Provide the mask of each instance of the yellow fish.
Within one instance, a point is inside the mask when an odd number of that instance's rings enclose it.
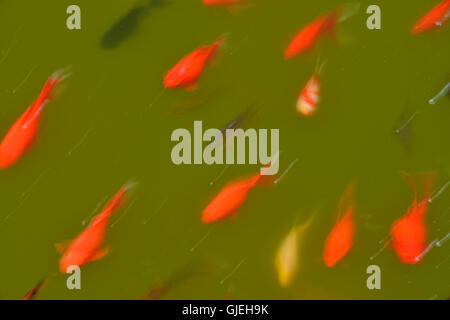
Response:
[[[277,270],[279,281],[282,287],[286,287],[290,285],[296,274],[298,269],[299,260],[299,256],[298,252],[299,248],[299,244],[304,236],[305,231],[308,229],[311,224],[313,216],[311,216],[306,222],[299,226],[295,225],[281,243],[278,249],[275,260],[275,265]]]

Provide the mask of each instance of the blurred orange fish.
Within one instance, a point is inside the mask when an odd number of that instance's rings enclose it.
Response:
[[[408,175],[405,175],[414,192],[414,200],[412,204],[405,215],[396,220],[391,227],[392,245],[399,259],[406,264],[418,264],[421,260],[421,254],[426,250],[427,246],[426,239],[427,235],[427,231],[424,219],[428,208],[431,191],[435,178],[435,173],[426,173],[419,176],[424,181],[424,197],[418,202],[417,190],[417,186],[414,178]]]
[[[241,2],[241,0],[203,0],[203,4],[210,6],[221,6],[232,5],[237,4]]]
[[[294,38],[289,45],[285,51],[285,58],[288,59],[292,58],[297,55],[310,48],[315,44],[318,38],[323,32],[331,30],[334,28],[340,15],[338,10],[331,11],[332,12],[322,16],[303,28]]]
[[[220,192],[208,205],[204,210],[202,216],[202,222],[206,224],[212,223],[227,217],[242,205],[245,201],[249,192],[261,178],[261,173],[254,176],[236,181],[223,188]]]
[[[34,287],[21,299],[24,300],[34,300],[40,292],[45,283],[47,282],[48,278],[49,277],[47,277],[43,279]]]
[[[327,267],[333,267],[349,252],[353,245],[354,236],[355,232],[354,217],[353,183],[348,187],[346,192],[340,201],[338,215],[338,220],[326,239],[324,248],[323,257],[324,262]]]
[[[100,249],[105,237],[106,230],[111,214],[115,212],[122,204],[127,191],[133,186],[131,184],[123,187],[116,194],[107,204],[103,209],[100,214],[92,219],[90,225],[69,244],[66,250],[60,246],[56,248],[64,252],[59,262],[60,272],[65,273],[70,266],[74,265],[80,267],[86,263],[100,259],[107,255],[109,248]]]
[[[435,27],[442,26],[446,20],[450,17],[450,0],[444,0],[436,6],[417,22],[413,27],[411,31],[413,35],[419,34],[429,30]]]
[[[53,73],[46,82],[39,96],[33,103],[12,126],[4,138],[0,145],[0,168],[5,169],[17,162],[30,145],[36,134],[37,129],[42,110],[46,104],[51,98],[54,87],[67,76],[60,71]]]
[[[223,42],[223,37],[219,37],[211,46],[203,46],[197,49],[180,60],[166,75],[163,83],[166,88],[173,89],[178,88],[195,89],[196,83],[202,72],[208,60],[212,57]]]

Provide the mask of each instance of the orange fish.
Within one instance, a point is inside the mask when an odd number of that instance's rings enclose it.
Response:
[[[241,206],[245,201],[249,192],[261,178],[261,173],[254,176],[236,181],[223,188],[220,192],[208,205],[203,211],[202,218],[202,222],[206,224],[212,223],[225,218],[228,216]]]
[[[419,176],[424,180],[424,196],[419,202],[418,200],[416,183],[411,176],[405,175],[414,192],[414,199],[413,203],[408,210],[406,214],[395,221],[391,228],[392,246],[401,262],[408,264],[418,264],[421,260],[420,256],[427,248],[426,238],[427,236],[427,231],[424,219],[428,208],[431,191],[435,177],[435,173],[426,173]]]
[[[43,279],[34,287],[21,299],[24,300],[34,300],[40,292],[45,283],[47,282],[48,278],[49,277],[47,277]]]
[[[197,49],[180,60],[166,75],[163,83],[166,88],[173,89],[178,88],[195,89],[196,83],[202,72],[207,62],[214,54],[223,41],[222,36],[209,46],[203,46]]]
[[[450,0],[444,0],[431,10],[414,25],[411,31],[413,35],[419,34],[429,30],[435,27],[443,25],[446,20],[450,17]]]
[[[353,241],[355,232],[354,215],[353,185],[354,184],[350,184],[346,192],[340,201],[338,215],[340,217],[327,237],[325,243],[323,257],[324,262],[327,267],[333,267],[349,252],[353,245]]]
[[[66,250],[59,245],[58,245],[57,249],[62,249],[63,253],[59,263],[60,271],[64,274],[72,264],[73,265],[80,267],[86,263],[100,259],[107,255],[109,248],[100,249],[104,239],[106,230],[111,214],[115,212],[122,204],[127,191],[131,188],[131,185],[126,185],[119,190],[116,194],[106,205],[101,212],[101,213],[92,219],[90,225],[69,244]]]
[[[51,98],[54,87],[67,76],[60,71],[53,73],[46,82],[39,96],[33,103],[12,126],[4,138],[0,145],[0,168],[5,169],[16,163],[30,145],[36,134],[37,129],[42,110],[46,104]]]
[[[321,85],[318,78],[318,74],[316,71],[311,77],[304,88],[302,90],[298,99],[297,104],[297,111],[305,116],[309,116],[314,114],[317,110],[317,106],[320,101],[320,87]]]
[[[203,0],[203,4],[209,6],[222,6],[238,4],[242,0]]]
[[[288,59],[292,58],[297,55],[310,48],[314,45],[318,38],[323,32],[333,29],[337,23],[340,14],[338,10],[331,11],[332,12],[322,16],[317,19],[302,29],[294,38],[290,44],[285,51],[285,58]]]

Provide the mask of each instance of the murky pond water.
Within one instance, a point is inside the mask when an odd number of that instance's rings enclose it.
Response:
[[[187,270],[205,271],[177,282],[161,297],[167,299],[374,299],[444,299],[450,295],[450,242],[434,247],[417,266],[402,264],[390,247],[380,251],[394,221],[405,213],[415,195],[399,172],[437,171],[436,192],[450,177],[450,101],[446,96],[433,106],[427,102],[449,82],[450,27],[416,36],[410,34],[411,26],[437,2],[428,0],[376,1],[381,8],[382,30],[369,30],[366,26],[368,1],[360,1],[360,11],[337,26],[334,36],[322,38],[314,49],[286,62],[282,54],[294,35],[305,25],[336,7],[336,1],[254,0],[248,7],[231,10],[204,6],[200,0],[166,0],[167,4],[137,13],[138,24],[127,23],[122,42],[104,35],[114,23],[143,1],[69,0],[4,0],[0,2],[0,131],[2,136],[38,94],[47,78],[56,70],[70,66],[71,75],[43,113],[36,141],[16,165],[0,173],[0,299],[19,299],[43,277],[52,275],[40,295],[40,299],[139,299],[187,265]],[[280,128],[280,174],[299,158],[280,181],[255,187],[237,214],[212,226],[201,223],[201,211],[228,181],[259,171],[259,165],[174,165],[171,160],[171,132],[179,127],[192,130],[195,119],[203,121],[204,128],[221,128],[253,104],[259,110],[245,125],[249,128]],[[67,290],[66,275],[58,273],[59,255],[53,245],[75,238],[98,207],[132,177],[140,183],[122,210],[112,217],[105,242],[112,250],[104,259],[82,266],[82,290]],[[325,239],[336,221],[339,200],[350,181],[355,181],[356,234],[353,249],[333,268],[327,268],[321,260]],[[181,57],[201,45],[211,43],[220,35],[225,35],[226,42],[201,77],[197,91],[165,90],[162,84],[163,76]],[[284,289],[279,284],[274,261],[277,249],[296,221],[306,220],[312,213],[316,215],[299,244],[299,270],[291,285]],[[316,68],[318,59],[325,63],[321,73],[321,102],[316,116],[303,118],[295,109],[298,94]],[[426,216],[428,242],[445,237],[450,230],[450,192],[444,192],[432,202]],[[76,2],[81,8],[81,30],[66,29],[66,8]],[[381,290],[367,290],[367,266],[375,264],[381,268]]]

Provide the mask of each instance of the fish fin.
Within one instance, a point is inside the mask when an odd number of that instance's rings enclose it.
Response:
[[[26,112],[26,114],[23,121],[25,126],[31,121],[38,117],[44,107],[51,99],[56,85],[71,75],[67,72],[68,68],[67,68],[56,71],[52,74],[45,83],[38,97]]]
[[[313,214],[312,214],[305,220],[300,223],[297,221],[295,221],[294,227],[298,234],[309,228],[316,216],[316,213]]]
[[[194,91],[198,89],[198,85],[199,84],[195,83],[193,84],[192,84],[186,87],[185,90],[188,91]]]
[[[63,254],[67,249],[72,241],[68,240],[60,243],[57,243],[54,245],[56,250],[59,254]]]
[[[343,196],[342,197],[339,202],[338,213],[338,219],[342,218],[344,215],[344,213],[347,213],[349,208],[353,207],[354,203],[354,195],[355,181],[351,181],[348,186]]]
[[[414,191],[415,198],[418,202],[419,197],[418,193],[419,193],[417,186],[420,185],[422,186],[421,191],[422,195],[421,199],[428,199],[431,195],[433,186],[436,179],[436,175],[437,175],[435,171],[428,172],[424,172],[416,174],[409,174],[405,172],[401,172],[402,175]]]
[[[239,213],[239,212],[240,211],[236,210],[232,212],[231,212],[229,216],[228,215],[228,219],[233,220],[234,220],[238,219]]]
[[[89,262],[95,261],[99,260],[103,258],[109,253],[110,249],[109,247],[105,247],[105,248],[99,250],[95,252],[91,258],[90,257]]]

